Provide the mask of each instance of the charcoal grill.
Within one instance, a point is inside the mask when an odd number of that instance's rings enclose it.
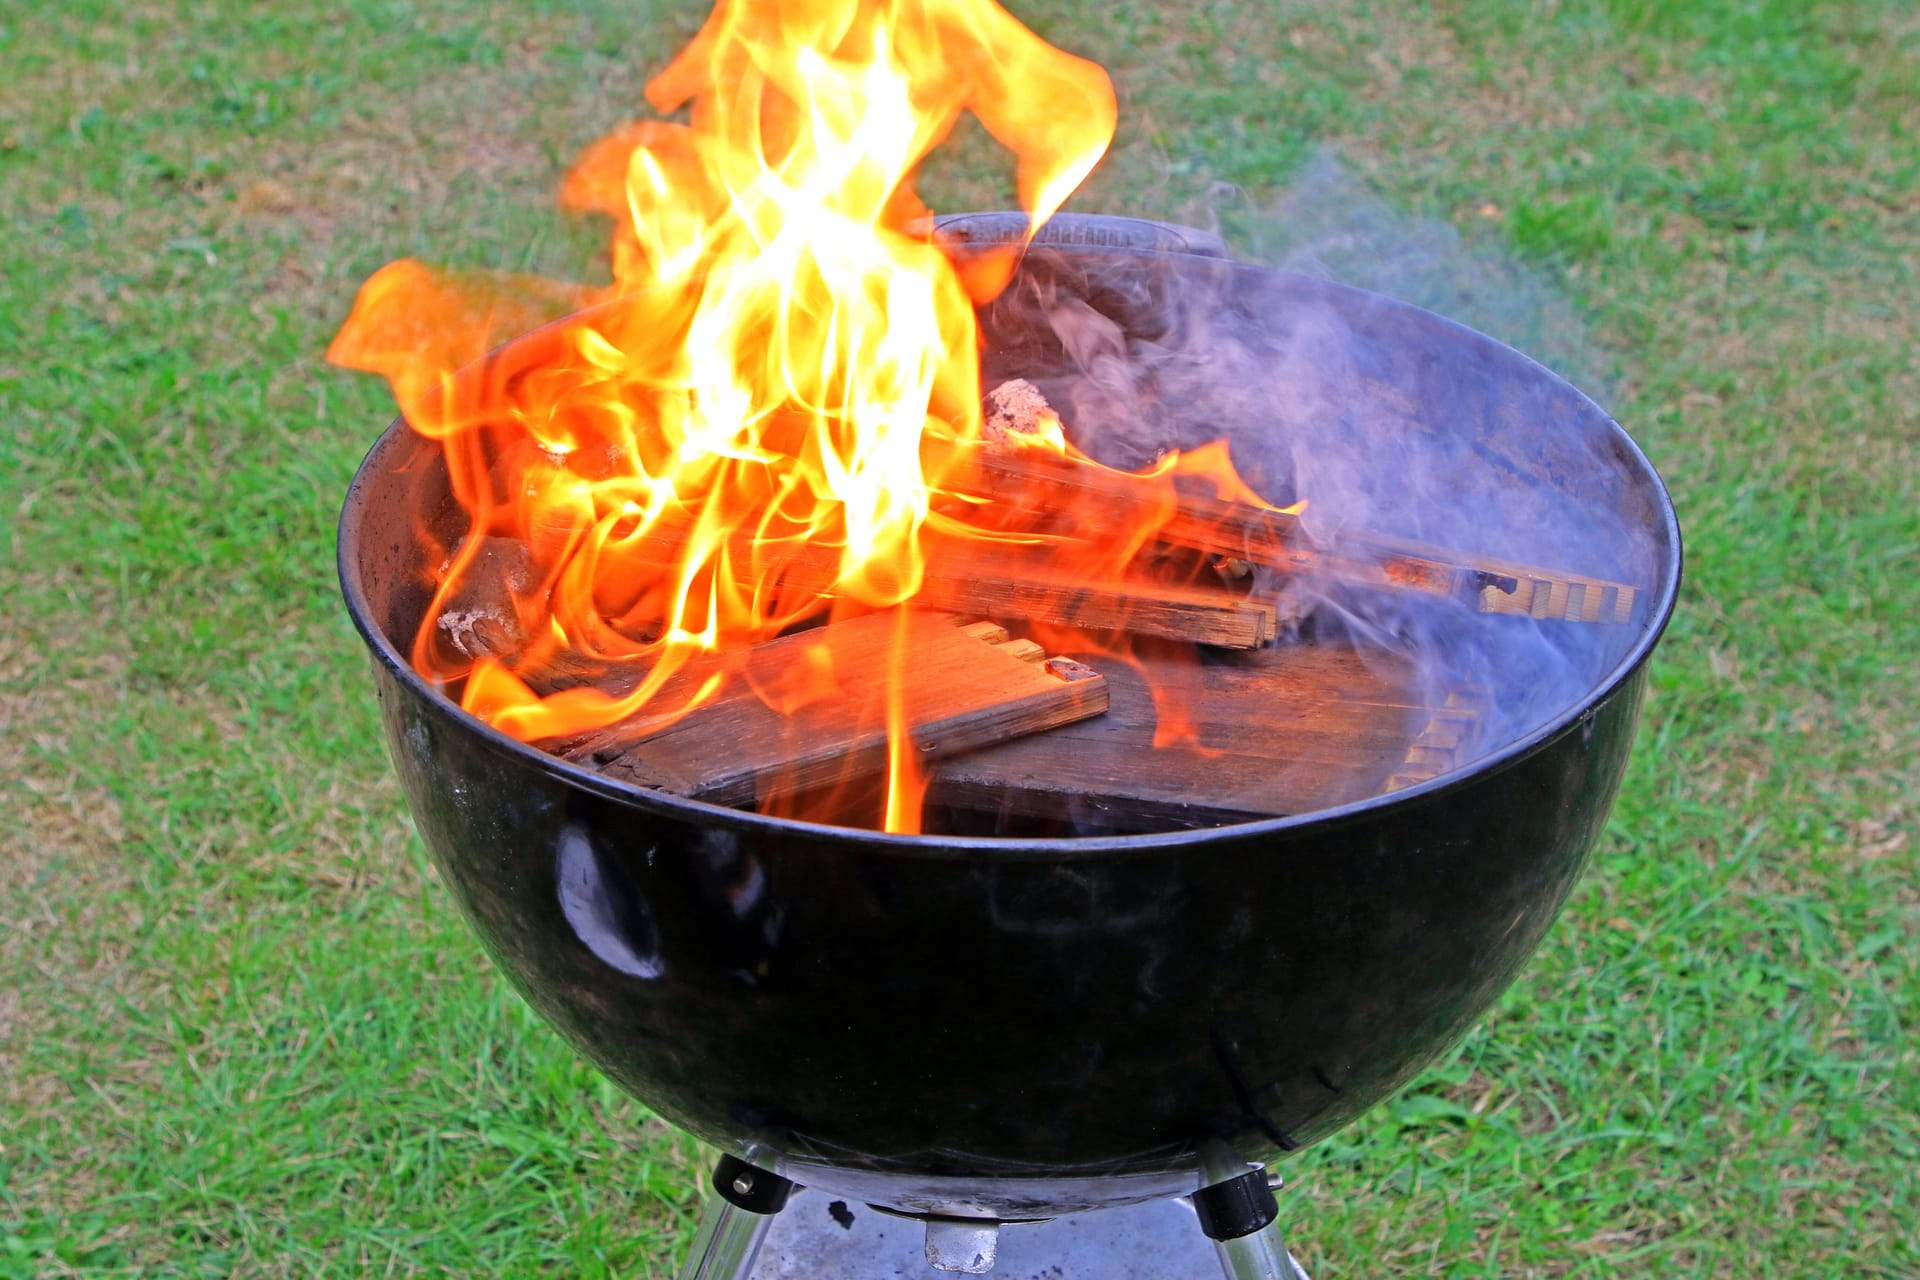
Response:
[[[1238,315],[1336,315],[1364,350],[1354,397],[1386,396],[1566,509],[1604,508],[1608,556],[1644,584],[1635,623],[1615,629],[1581,696],[1474,764],[1404,790],[1323,812],[1204,830],[1072,838],[905,836],[805,824],[670,797],[583,770],[488,728],[426,685],[404,657],[429,598],[418,526],[459,535],[437,448],[397,423],[372,448],[350,487],[340,529],[340,570],[349,611],[370,649],[383,723],[407,801],[446,883],[495,961],[532,1006],[623,1089],[725,1155],[689,1275],[742,1275],[788,1191],[920,1218],[946,1264],[1006,1224],[1191,1196],[1237,1275],[1283,1274],[1263,1167],[1330,1134],[1391,1094],[1460,1037],[1516,976],[1566,899],[1604,823],[1627,757],[1651,654],[1676,599],[1681,549],[1672,505],[1645,457],[1601,408],[1526,356],[1427,311],[1328,282],[1229,261],[1209,236],[1127,220],[1058,218],[1029,256],[1022,278],[1080,298],[1135,332],[1163,311],[1167,290],[1204,294]],[[1064,358],[1059,343],[993,307],[983,314],[988,365],[1041,374]],[[1006,219],[981,215],[945,225],[954,253],[1007,238]]]

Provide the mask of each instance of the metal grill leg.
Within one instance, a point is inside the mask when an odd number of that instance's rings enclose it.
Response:
[[[1277,1223],[1277,1203],[1264,1168],[1247,1164],[1222,1146],[1204,1153],[1207,1183],[1191,1199],[1202,1229],[1214,1242],[1224,1275],[1230,1280],[1310,1280],[1287,1250]]]
[[[743,1210],[716,1195],[710,1198],[703,1211],[698,1232],[680,1274],[680,1280],[747,1280],[772,1221],[772,1217]]]
[[[729,1156],[722,1156],[713,1175],[713,1194],[706,1203],[696,1237],[680,1272],[678,1280],[747,1280],[774,1219],[796,1186],[789,1180]]]
[[[1276,1225],[1270,1225],[1251,1234],[1231,1240],[1216,1240],[1215,1245],[1224,1275],[1230,1280],[1311,1280],[1308,1275],[1292,1257],[1285,1246]]]

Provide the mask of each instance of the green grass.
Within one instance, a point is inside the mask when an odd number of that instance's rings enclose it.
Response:
[[[569,154],[636,104],[643,79],[703,16],[693,4],[353,0],[324,15],[222,0],[0,4],[0,842],[0,1274],[661,1273],[688,1238],[700,1154],[584,1068],[496,979],[424,864],[381,753],[361,655],[334,592],[331,524],[351,468],[391,411],[382,388],[319,363],[360,278],[391,257],[571,272],[591,269],[593,237],[553,215],[550,192]],[[1911,1276],[1919,1273],[1920,1054],[1920,737],[1920,27],[1906,4],[1563,0],[1558,4],[1060,3],[1018,7],[1047,36],[1113,67],[1124,102],[1120,143],[1076,206],[1216,222],[1243,247],[1299,249],[1301,183],[1328,172],[1385,230],[1453,247],[1442,269],[1368,281],[1481,312],[1467,317],[1549,358],[1574,351],[1670,482],[1689,539],[1689,581],[1657,665],[1634,765],[1593,868],[1535,963],[1482,1027],[1400,1099],[1294,1162],[1282,1208],[1315,1275]],[[939,208],[1004,203],[1005,173],[977,135],[930,175]],[[1447,266],[1508,282],[1497,298],[1446,276]]]

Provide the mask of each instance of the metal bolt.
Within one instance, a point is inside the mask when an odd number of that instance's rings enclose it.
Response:
[[[751,1172],[742,1172],[734,1180],[732,1185],[737,1194],[745,1195],[751,1193],[755,1184]]]

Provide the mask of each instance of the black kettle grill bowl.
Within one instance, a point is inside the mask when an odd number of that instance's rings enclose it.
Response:
[[[809,1186],[909,1212],[1026,1219],[1189,1192],[1198,1184],[1201,1148],[1218,1142],[1259,1163],[1323,1138],[1393,1092],[1459,1038],[1514,978],[1563,904],[1600,832],[1625,766],[1652,648],[1671,611],[1679,578],[1678,528],[1661,483],[1627,435],[1587,398],[1526,357],[1429,312],[1340,286],[1120,237],[1085,235],[1033,255],[1026,270],[1095,294],[1191,280],[1262,307],[1327,307],[1382,353],[1370,374],[1441,429],[1468,430],[1549,485],[1580,486],[1614,508],[1645,574],[1638,621],[1583,701],[1472,766],[1403,792],[1297,818],[1179,833],[1072,839],[905,837],[777,820],[652,793],[574,767],[482,725],[426,686],[404,658],[427,601],[417,522],[454,519],[437,448],[397,423],[368,453],[346,500],[338,549],[346,602],[371,651],[383,723],[408,804],[446,883],[497,964],[531,1005],[621,1087],[699,1138]],[[988,315],[989,357],[1020,366],[1059,358],[1021,334],[996,335]],[[1605,474],[1570,476],[1557,464],[1572,443]]]

